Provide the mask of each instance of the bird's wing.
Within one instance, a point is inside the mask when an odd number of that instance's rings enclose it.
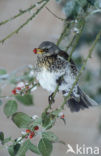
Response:
[[[58,57],[59,56],[63,58],[67,61],[68,61],[69,56],[65,51],[61,51],[58,53]],[[76,72],[77,74],[77,70],[78,71],[75,64],[71,58],[69,62],[70,64],[71,68],[75,74]]]

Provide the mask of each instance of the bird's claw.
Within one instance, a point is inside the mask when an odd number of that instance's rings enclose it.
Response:
[[[50,107],[51,108],[52,103],[56,102],[55,101],[53,96],[53,92],[49,97],[48,99]]]

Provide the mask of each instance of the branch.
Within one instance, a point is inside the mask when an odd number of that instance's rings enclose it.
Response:
[[[101,36],[101,30],[100,30],[96,37],[95,41],[93,42],[92,46],[89,51],[88,55],[85,61],[84,60],[84,64],[83,64],[79,73],[77,77],[76,78],[75,82],[74,82],[70,91],[66,97],[65,96],[64,101],[62,105],[61,106],[62,109],[64,109],[64,105],[65,105],[67,101],[70,97],[73,90],[73,89],[77,83],[81,75],[83,70],[84,70],[86,65],[89,58],[91,58],[92,53],[97,43]]]
[[[0,76],[0,80],[1,86],[0,84],[1,88],[1,89],[5,88],[7,85],[10,79],[19,72],[20,72],[25,69],[28,68],[30,68],[30,65],[25,65],[13,71],[9,74],[5,74]]]
[[[9,74],[5,74],[0,76],[0,80],[3,80],[4,78],[4,80],[9,78],[11,76],[19,72],[20,71],[24,70],[24,69],[29,67],[29,65],[24,65],[26,66],[23,66],[13,71]]]
[[[85,19],[81,20],[80,25],[80,32],[78,34],[74,35],[74,36],[70,44],[69,45],[68,47],[67,45],[66,51],[67,51],[69,47],[70,47],[74,40],[75,38],[75,42],[73,46],[68,59],[69,62],[75,49],[80,39],[83,29],[85,25],[85,20],[83,20]]]
[[[11,21],[24,14],[32,10],[32,9],[36,7],[36,4],[33,5],[28,8],[24,10],[19,10],[19,13],[8,19],[1,22],[0,21],[0,26],[5,24]],[[42,0],[36,3],[38,4],[38,5],[42,3],[44,1]]]
[[[67,46],[65,51],[67,52],[68,50],[72,45],[75,39],[77,34],[75,34],[70,42]]]
[[[12,32],[4,38],[1,40],[0,39],[0,43],[4,43],[7,39],[11,37],[15,34],[17,33],[26,25],[40,12],[49,1],[50,0],[45,1],[47,0],[44,0],[45,3],[38,9],[37,10],[32,16],[25,21],[25,23],[24,23],[20,26],[14,31]]]
[[[63,21],[67,20],[58,16],[54,13],[47,7],[45,7],[53,16],[62,21]]]
[[[59,45],[63,39],[65,35],[67,32],[68,30],[69,32],[69,28],[70,24],[68,23],[67,23],[64,28],[63,31],[60,36],[57,42],[57,46],[59,46]]]

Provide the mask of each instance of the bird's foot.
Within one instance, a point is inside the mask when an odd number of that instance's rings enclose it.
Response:
[[[51,105],[55,102],[54,97],[54,93],[52,93],[49,97],[48,99],[50,107],[51,109]]]

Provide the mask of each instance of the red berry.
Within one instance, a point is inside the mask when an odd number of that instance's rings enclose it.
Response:
[[[59,118],[64,119],[64,114]]]
[[[36,126],[35,125],[34,130],[38,130],[39,128],[40,127]]]
[[[34,137],[31,135],[28,137],[31,139]]]
[[[16,88],[17,90],[21,90],[21,88],[19,87]]]
[[[25,139],[29,138],[27,137],[29,136],[25,136]]]
[[[33,132],[31,132],[29,136],[30,140],[31,139],[34,137],[35,133]]]
[[[37,52],[37,49],[36,47],[33,51],[36,55]]]
[[[13,89],[12,92],[12,94],[16,95],[16,89]]]
[[[28,129],[26,129],[26,133],[30,133],[32,132]]]

